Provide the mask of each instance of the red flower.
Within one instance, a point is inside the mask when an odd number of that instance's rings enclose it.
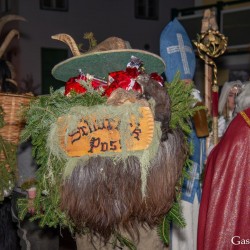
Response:
[[[78,82],[75,81],[80,79],[79,75],[78,77],[73,77],[68,80],[65,85],[65,91],[64,95],[68,95],[71,91],[75,91],[77,93],[85,93],[86,91],[86,89]]]
[[[141,86],[136,82],[135,83],[135,78],[133,78],[128,74],[130,73],[134,76],[138,74],[139,76],[138,70],[137,73],[133,70],[128,73],[127,70],[125,71],[121,71],[111,72],[109,75],[109,85],[104,94],[107,96],[111,96],[110,95],[114,90],[118,88],[122,88],[126,90],[128,90],[132,89],[139,92],[142,92]]]
[[[87,81],[87,79],[85,75],[81,74],[79,76],[70,78],[66,83],[65,86],[65,91],[64,95],[68,95],[71,91],[75,91],[76,93],[80,93],[84,94],[87,90],[79,83],[82,79],[82,81]],[[105,82],[95,78],[92,79],[91,84],[94,89],[98,89],[101,87],[104,89],[108,88],[107,87],[107,83],[105,83]]]
[[[164,78],[155,72],[154,72],[150,74],[150,77],[156,81],[157,81],[162,87],[164,83]]]
[[[134,68],[128,67],[126,69],[126,74],[127,72],[128,76],[135,79],[140,73],[137,68],[133,67]]]

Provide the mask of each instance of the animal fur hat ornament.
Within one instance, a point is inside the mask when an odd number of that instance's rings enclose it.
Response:
[[[37,100],[28,112],[28,125],[25,131],[32,139],[37,152],[39,161],[44,167],[40,167],[40,186],[37,190],[37,199],[48,198],[58,193],[58,197],[51,202],[59,201],[58,205],[53,206],[55,210],[60,209],[64,215],[59,220],[66,217],[77,232],[89,232],[93,235],[99,235],[106,243],[111,236],[126,231],[132,238],[136,238],[140,225],[151,228],[160,224],[171,207],[176,196],[176,186],[181,174],[187,156],[188,150],[184,133],[180,127],[170,127],[171,115],[171,100],[166,88],[158,82],[159,78],[145,67],[144,60],[148,62],[149,68],[161,73],[164,69],[164,62],[157,56],[148,52],[132,53],[138,50],[130,50],[128,59],[117,71],[117,67],[106,69],[108,75],[114,76],[113,72],[124,72],[127,66],[131,64],[131,54],[143,61],[142,66],[138,66],[139,74],[134,78],[143,91],[137,91],[126,87],[114,88],[112,92],[107,95],[99,89],[94,89],[92,85],[92,79],[100,79],[99,70],[94,76],[88,77],[88,71],[83,71],[88,79],[77,81],[88,90],[83,93],[76,93],[73,89],[67,97],[59,91]],[[89,68],[87,59],[83,65],[80,57],[73,70],[70,59],[55,66],[53,72],[58,78],[57,69],[63,64],[66,71],[72,70],[71,78],[78,68]],[[125,53],[114,52],[107,52],[108,56],[114,53],[115,61],[121,55],[121,62]],[[43,202],[43,210],[46,214],[51,204]],[[157,61],[158,65],[151,68],[149,58]],[[52,185],[53,194],[47,188]],[[54,224],[56,220],[54,217],[50,224]],[[51,212],[41,217],[51,216]],[[66,75],[61,79],[68,80]],[[177,92],[176,98],[180,97]]]

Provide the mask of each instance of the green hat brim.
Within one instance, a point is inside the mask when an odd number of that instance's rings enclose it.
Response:
[[[78,75],[80,70],[85,74],[90,74],[97,78],[103,79],[107,79],[109,73],[122,70],[125,70],[127,65],[130,61],[132,56],[136,57],[143,61],[143,65],[145,69],[146,73],[151,74],[149,73],[155,72],[161,75],[165,70],[165,64],[161,57],[155,54],[146,51],[133,49],[125,49],[121,50],[115,50],[103,51],[99,52],[87,53],[77,56],[70,58],[54,66],[52,70],[52,75],[57,79],[66,82],[69,78],[74,77]]]

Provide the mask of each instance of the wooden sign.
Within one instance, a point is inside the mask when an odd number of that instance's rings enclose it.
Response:
[[[131,151],[143,150],[149,147],[150,143],[152,142],[154,131],[154,117],[149,107],[140,107],[139,110],[140,116],[136,119],[133,114],[126,122],[120,120],[124,118],[111,117],[107,115],[105,119],[96,121],[97,115],[93,114],[82,118],[74,131],[66,136],[67,128],[61,124],[65,124],[65,118],[61,116],[58,120],[59,136],[60,145],[69,157],[78,157],[86,155],[101,154],[109,152],[121,152],[122,150]],[[121,123],[126,124],[125,133],[123,127],[123,135],[121,132]],[[125,142],[123,145],[122,141]]]

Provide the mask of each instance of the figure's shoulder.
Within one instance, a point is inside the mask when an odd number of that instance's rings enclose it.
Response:
[[[244,110],[239,113],[248,125],[250,128],[250,108],[249,108],[245,110]]]
[[[250,118],[250,107],[246,109],[245,108],[244,113],[246,113]]]

